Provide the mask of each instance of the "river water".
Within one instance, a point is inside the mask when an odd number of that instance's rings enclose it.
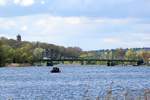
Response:
[[[122,96],[125,91],[132,95],[136,96],[137,95],[141,95],[142,97],[144,89],[146,89],[150,88],[150,67],[143,67],[145,66],[137,67],[131,67],[133,66],[128,67],[116,66],[118,67],[95,66],[65,65],[58,65],[60,68],[62,72],[58,74],[50,73],[51,67],[22,67],[18,68],[16,67],[4,68],[0,68],[0,100],[54,100],[84,100],[84,98],[88,97],[92,100],[94,100],[98,96],[102,97],[106,95],[108,91],[111,87],[113,91],[113,95],[121,99]]]

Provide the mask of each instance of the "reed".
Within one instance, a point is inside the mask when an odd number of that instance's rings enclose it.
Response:
[[[132,91],[128,89],[129,90],[125,89],[119,93],[118,92],[117,96],[113,95],[113,92],[116,91],[112,89],[113,81],[110,85],[110,86],[107,90],[105,94],[106,95],[100,96],[98,96],[94,99],[97,100],[150,100],[150,89],[144,89],[144,91],[143,95],[135,95],[137,96],[132,95]]]

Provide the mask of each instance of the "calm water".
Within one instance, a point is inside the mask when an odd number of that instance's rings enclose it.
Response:
[[[64,65],[59,68],[63,71],[59,74],[54,74],[50,73],[50,67],[36,67],[14,68],[0,68],[0,100],[6,100],[10,99],[17,100],[83,100],[84,97],[88,96],[92,98],[93,98],[99,95],[99,96],[103,96],[106,94],[106,90],[108,90],[112,84],[113,91],[113,95],[122,95],[119,93],[123,93],[123,91],[128,91],[132,95],[143,95],[143,89],[150,88],[150,67],[115,67],[93,66],[64,66]]]

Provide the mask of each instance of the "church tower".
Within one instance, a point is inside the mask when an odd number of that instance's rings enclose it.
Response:
[[[17,41],[21,42],[21,35],[18,34],[17,37]]]

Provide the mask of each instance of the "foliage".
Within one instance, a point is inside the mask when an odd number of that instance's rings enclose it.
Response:
[[[2,42],[0,40],[0,67],[4,66],[5,61],[4,61],[3,57],[4,59],[4,54],[3,56],[4,52],[3,54]]]
[[[125,57],[128,61],[129,60],[137,59],[137,55],[135,51],[131,49],[127,50],[127,52],[125,53]]]
[[[104,59],[117,59],[126,60],[124,59],[129,60],[144,60],[145,64],[149,64],[150,60],[150,48],[139,48],[127,49],[117,48],[119,49],[104,50],[90,51],[82,52],[80,56],[82,58],[88,58],[93,59],[91,58]],[[105,62],[97,62],[97,64],[105,64]],[[121,62],[117,62],[116,64],[121,64]]]
[[[142,48],[124,49],[121,48],[108,50],[87,51],[82,51],[82,49],[78,47],[70,47],[66,48],[62,46],[59,46],[51,44],[38,42],[19,41],[12,39],[8,39],[4,37],[1,37],[0,40],[0,66],[4,66],[5,64],[14,63],[27,63],[32,64],[36,62],[37,62],[41,61],[39,60],[45,57],[48,58],[58,59],[65,58],[81,58],[94,59],[92,58],[101,59],[120,59],[135,60],[140,59],[144,60],[145,63],[148,64],[150,59],[150,49],[148,48]],[[104,64],[107,62],[86,62],[88,63],[93,64],[95,63],[100,64]],[[120,64],[119,61],[118,64]]]
[[[8,45],[4,45],[2,46],[3,50],[3,56],[4,54],[3,59],[5,59],[5,62],[10,63],[14,62],[13,61],[13,59],[15,52],[15,50],[11,47]]]
[[[124,50],[120,48],[121,49],[116,49],[114,52],[113,57],[114,55],[114,59],[124,59],[125,55],[125,50]]]
[[[66,58],[79,57],[82,50],[78,47],[70,47],[66,48],[61,46],[57,46],[52,44],[37,42],[20,41],[15,40],[11,39],[8,39],[4,37],[1,37],[0,40],[0,66],[4,66],[5,64],[14,63],[27,63],[34,64],[32,63],[37,62],[45,56],[46,57],[52,57],[57,59],[60,58]],[[44,56],[45,51],[48,51],[48,54],[47,52]]]
[[[143,59],[145,63],[147,63],[148,64],[150,60],[150,51],[145,51],[143,50],[139,52],[138,55],[139,59]]]
[[[34,61],[40,61],[38,60],[42,59],[42,55],[44,51],[44,49],[42,48],[35,48],[33,52],[33,55]]]

